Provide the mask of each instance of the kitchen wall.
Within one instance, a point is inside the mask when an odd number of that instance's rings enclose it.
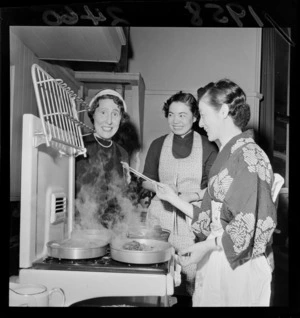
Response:
[[[141,170],[143,169],[145,156],[152,140],[161,135],[169,132],[167,122],[162,112],[163,103],[173,94],[180,90],[186,91],[196,95],[197,89],[211,81],[215,81],[222,78],[227,77],[239,84],[245,91],[248,97],[248,102],[252,111],[252,115],[249,127],[257,129],[258,123],[260,87],[261,29],[253,28],[181,28],[133,27],[130,30],[130,37],[133,55],[129,62],[129,72],[135,73],[140,72],[145,82],[144,137],[143,150],[141,154]]]
[[[129,60],[128,73],[141,73],[144,80],[146,89],[145,96],[143,142],[143,149],[141,155],[141,162],[139,171],[143,169],[145,156],[151,141],[158,136],[170,132],[162,111],[162,105],[171,95],[180,90],[191,92],[196,96],[197,89],[211,81],[217,80],[223,77],[228,77],[240,84],[248,96],[248,101],[252,109],[252,116],[250,125],[256,129],[258,122],[260,76],[261,34],[261,29],[251,28],[171,28],[146,27],[130,27],[130,38],[133,55]],[[22,134],[22,114],[27,113],[37,114],[37,108],[31,76],[31,65],[35,63],[39,64],[54,77],[64,79],[74,91],[78,91],[80,84],[74,79],[72,70],[61,67],[41,61],[20,40],[11,27],[10,38],[11,92],[11,115],[10,136],[11,154],[10,177],[11,201],[20,201]]]
[[[63,78],[74,91],[78,91],[80,85],[75,81],[71,70],[70,70],[41,61],[35,56],[33,52],[26,47],[14,33],[12,27],[10,31],[10,71],[11,75],[10,110],[10,167],[10,201],[20,201],[21,179],[21,168],[22,146],[22,116],[26,113],[30,113],[38,116],[38,112],[31,74],[31,66],[35,63],[41,66],[55,78]]]

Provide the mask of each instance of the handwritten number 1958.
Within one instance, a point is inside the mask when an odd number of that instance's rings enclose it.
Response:
[[[226,8],[232,18],[236,23],[240,27],[244,26],[240,18],[244,18],[246,16],[246,12],[242,6],[236,3],[226,3]],[[187,2],[185,8],[193,15],[191,19],[191,23],[196,26],[202,26],[202,20],[200,16],[200,12],[201,10],[200,5],[194,2]],[[224,12],[224,10],[219,4],[205,3],[203,8],[211,9],[215,9],[213,16],[213,20],[219,23],[223,24],[228,23],[229,19],[225,15],[221,16]],[[264,25],[263,24],[250,5],[248,7],[251,14],[260,27]],[[201,24],[198,22],[201,21]]]
[[[236,23],[239,27],[243,27],[243,24],[240,18],[244,18],[246,16],[246,12],[244,9],[244,7],[236,3],[229,3],[225,5],[227,10],[232,18]],[[187,2],[185,7],[192,15],[191,21],[190,21],[192,25],[197,26],[202,26],[203,21],[200,16],[201,8],[199,4],[195,2]],[[216,10],[213,15],[213,20],[219,23],[228,23],[229,19],[225,16],[220,17],[220,15],[224,13],[224,9],[218,4],[206,3],[203,8],[214,9]],[[295,44],[290,37],[290,35],[285,32],[267,13],[264,13],[264,18],[269,21],[275,29],[283,38],[289,45],[295,46]],[[263,27],[264,25],[263,23],[252,7],[251,5],[247,5],[248,9],[251,15],[256,22],[259,27]]]

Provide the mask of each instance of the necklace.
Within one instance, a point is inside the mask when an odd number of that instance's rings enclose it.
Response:
[[[99,145],[105,148],[107,148],[111,147],[112,143],[113,143],[112,140],[110,140],[110,144],[108,145],[104,145],[101,143],[100,142],[97,138],[98,137],[94,136],[95,139]]]

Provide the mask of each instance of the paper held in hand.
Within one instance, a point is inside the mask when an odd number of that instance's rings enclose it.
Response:
[[[151,179],[134,169],[129,166],[128,163],[121,161],[121,163],[124,169],[125,169],[133,173],[137,176],[143,179],[152,183],[156,184],[156,181],[155,181]]]

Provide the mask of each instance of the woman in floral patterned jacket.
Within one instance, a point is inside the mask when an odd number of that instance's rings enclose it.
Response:
[[[272,234],[276,226],[277,219],[275,206],[272,200],[271,189],[274,178],[272,168],[268,158],[264,152],[254,141],[251,130],[244,131],[250,117],[250,109],[246,102],[246,95],[240,87],[228,79],[223,79],[213,84],[199,101],[200,120],[199,125],[205,129],[210,141],[220,140],[220,151],[210,171],[208,187],[203,199],[201,209],[193,206],[179,198],[171,188],[164,184],[157,183],[157,194],[160,199],[168,201],[186,214],[193,217],[193,229],[200,239],[199,242],[181,251],[181,262],[186,265],[197,263],[197,270],[195,291],[193,297],[193,306],[269,306],[271,289],[271,268],[265,255],[266,247],[271,241]]]

